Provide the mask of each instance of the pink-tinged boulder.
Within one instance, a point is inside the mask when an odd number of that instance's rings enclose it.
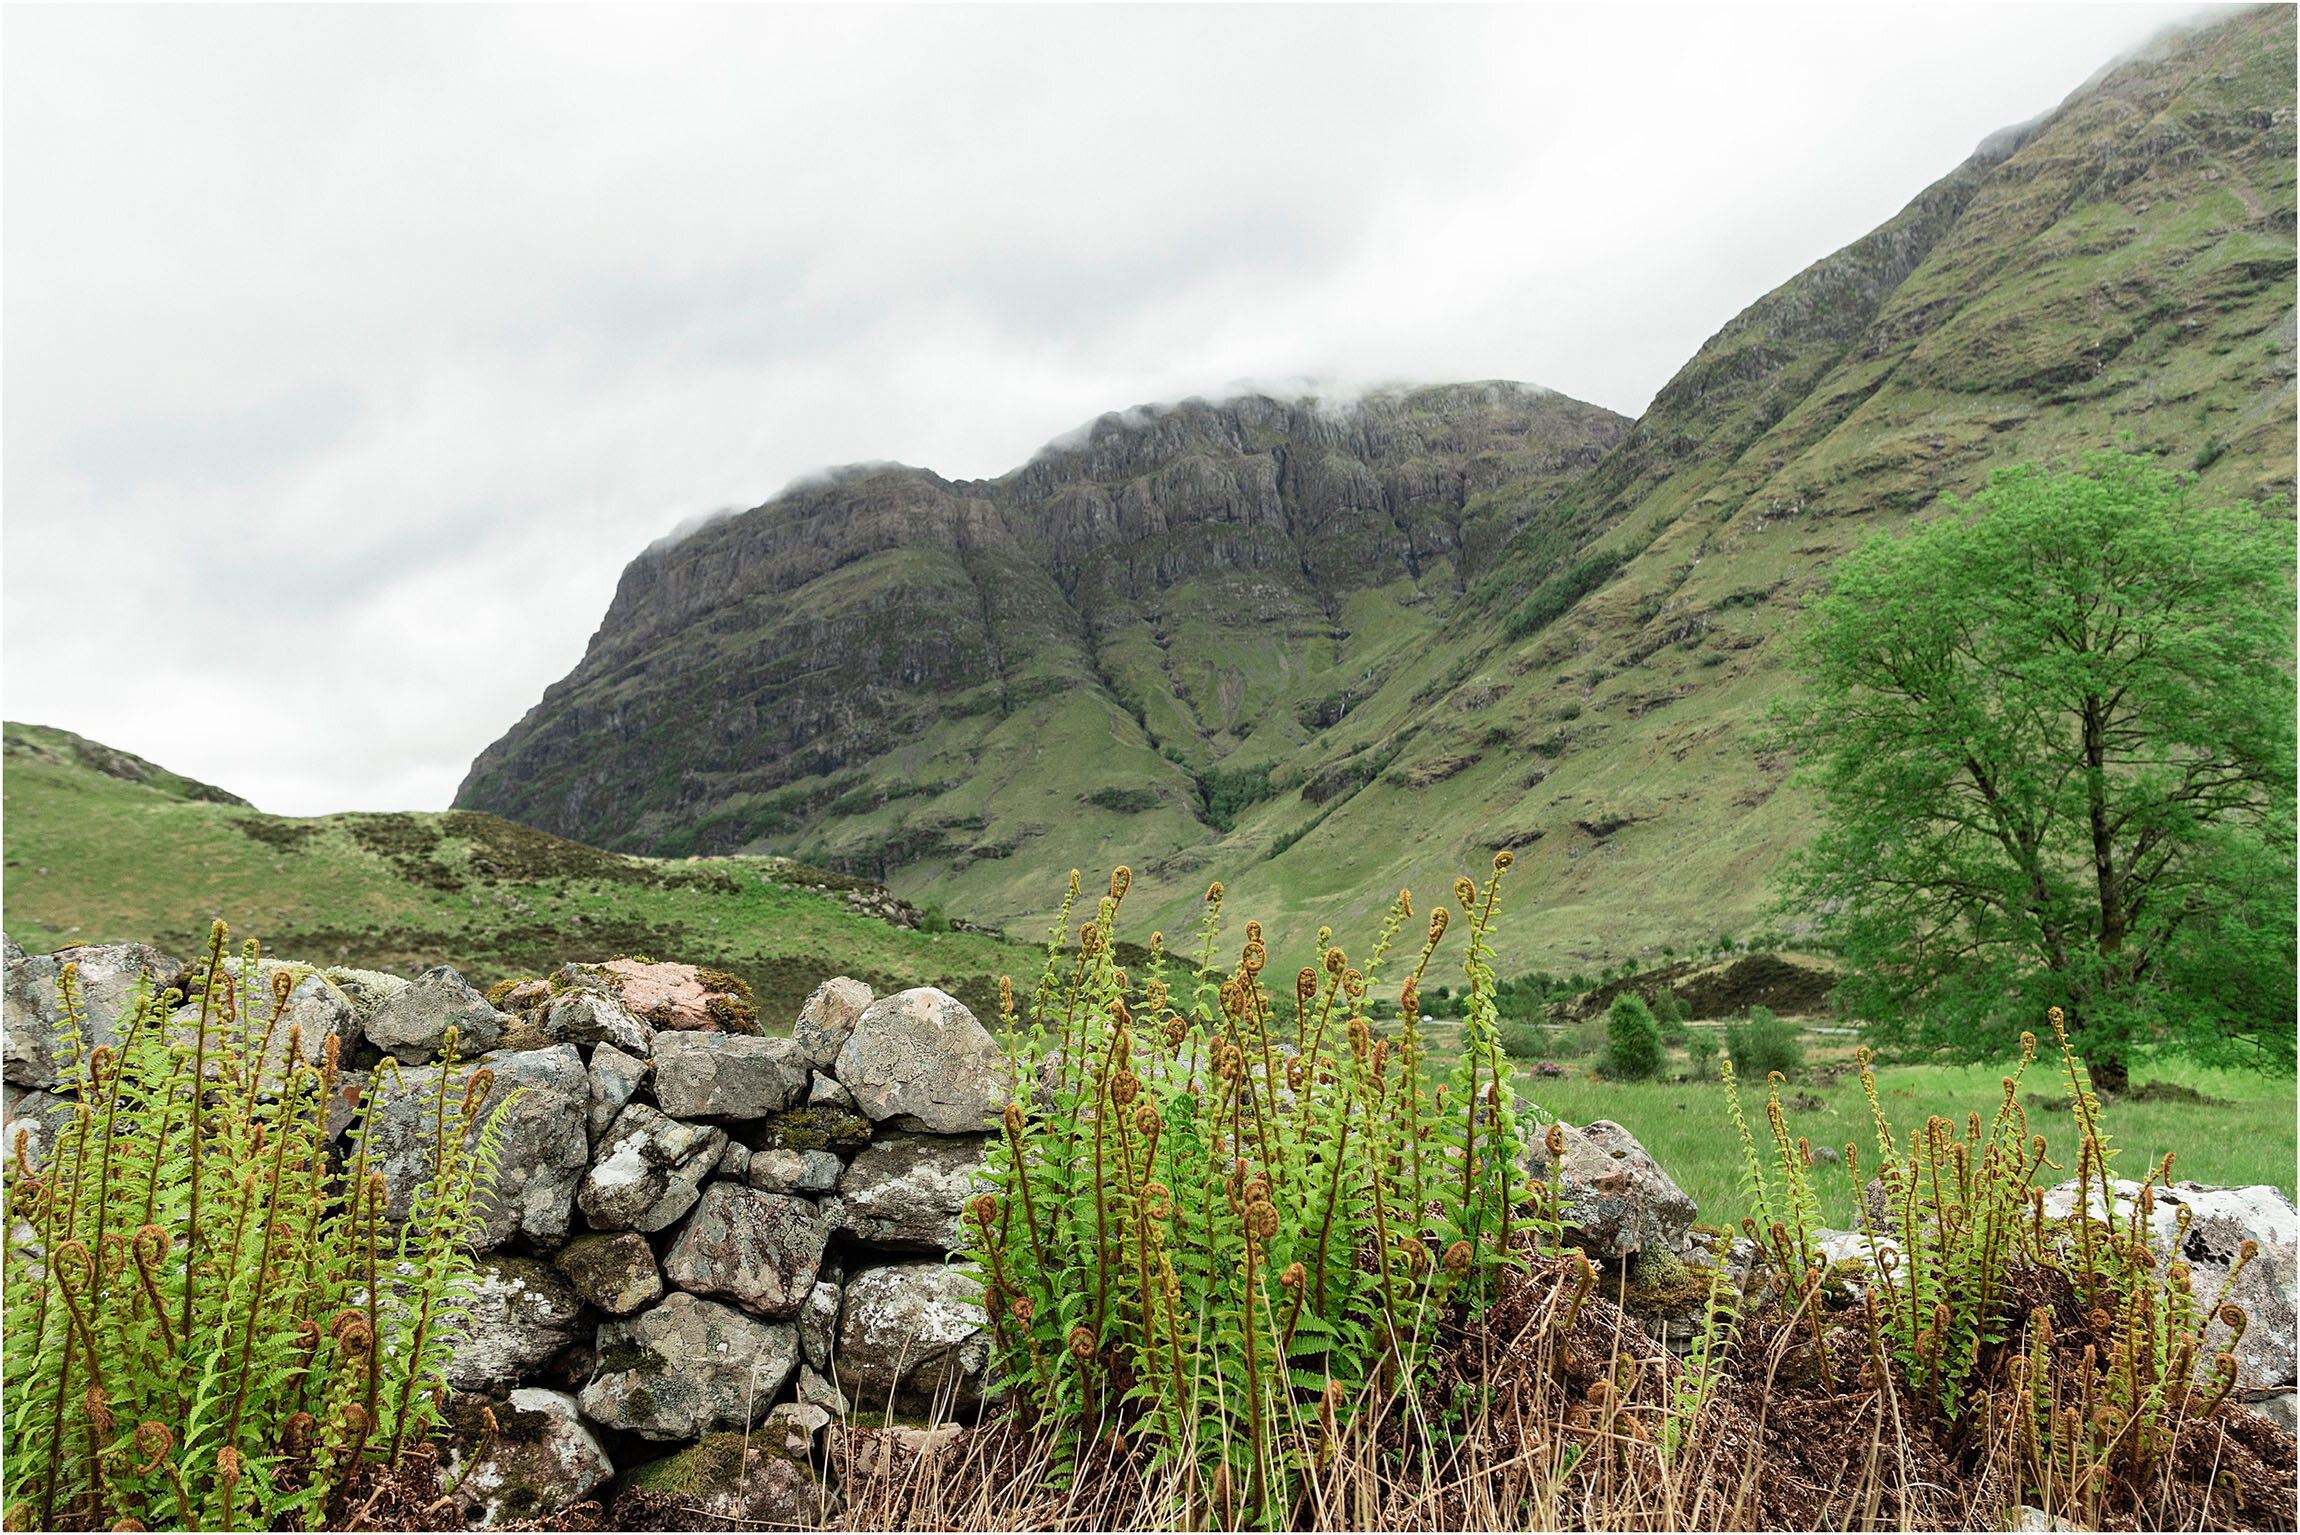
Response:
[[[598,967],[619,989],[622,1008],[655,1029],[720,1032],[725,1024],[709,1010],[709,1001],[717,992],[703,981],[696,966],[674,962],[643,963],[633,959],[615,959]]]

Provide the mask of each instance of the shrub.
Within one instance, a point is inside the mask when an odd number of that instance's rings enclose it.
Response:
[[[1685,1045],[1696,1075],[1705,1078],[1713,1076],[1716,1070],[1714,1063],[1719,1055],[1718,1031],[1710,1028],[1690,1029],[1686,1030]]]
[[[1000,1011],[1015,1062],[1043,1062],[1033,1082],[1019,1078],[989,1159],[990,1187],[966,1205],[968,1254],[982,1266],[998,1381],[1027,1407],[1063,1425],[1066,1466],[1084,1441],[1118,1428],[1175,1477],[1195,1520],[1210,1506],[1227,1526],[1282,1527],[1296,1507],[1312,1449],[1361,1412],[1419,1388],[1445,1308],[1490,1299],[1515,1233],[1529,1230],[1509,1067],[1496,1032],[1490,934],[1506,852],[1483,889],[1462,878],[1455,891],[1468,932],[1463,1052],[1448,1084],[1431,1082],[1418,1037],[1419,989],[1454,912],[1440,906],[1401,989],[1402,1028],[1395,1042],[1372,1038],[1364,1002],[1413,910],[1402,893],[1360,964],[1328,945],[1293,977],[1294,1021],[1283,1026],[1260,979],[1268,954],[1253,922],[1226,980],[1215,971],[1222,887],[1209,888],[1189,993],[1170,991],[1161,941],[1132,975],[1114,964],[1115,932],[1131,873],[1120,867],[1090,921],[1072,930],[1077,876],[1050,938],[1047,967],[1027,997],[1002,981]]]
[[[1675,1046],[1686,1045],[1688,1033],[1683,1003],[1673,991],[1664,988],[1652,1005],[1652,1013],[1665,1043]]]
[[[1626,994],[1615,997],[1606,1015],[1607,1049],[1604,1074],[1614,1080],[1641,1081],[1658,1077],[1664,1059],[1661,1034],[1647,1005],[1636,995]]]
[[[1498,1019],[1496,1031],[1503,1049],[1512,1057],[1526,1059],[1538,1057],[1547,1046],[1546,1031],[1525,1017],[1509,1016]]]
[[[920,930],[929,933],[946,933],[951,931],[951,921],[943,904],[939,902],[930,902],[921,909]]]
[[[451,1104],[444,1070],[434,1113],[435,1157],[396,1234],[385,1222],[393,1191],[369,1164],[366,1128],[338,1174],[323,1135],[339,1063],[332,1035],[319,1068],[306,1065],[293,1028],[284,1055],[271,1048],[289,993],[289,972],[276,973],[264,1007],[253,942],[235,970],[223,963],[226,928],[213,925],[196,1025],[173,1020],[179,994],[131,996],[114,1044],[83,1053],[76,965],[64,965],[59,985],[74,1115],[39,1165],[19,1129],[7,1175],[5,1450],[5,1498],[11,1527],[282,1529],[344,1524],[340,1495],[353,1474],[427,1440],[440,1421],[432,1392],[472,1270],[466,1243],[476,1189],[492,1170],[495,1133],[474,1123],[494,1080],[483,1067]]]
[[[1803,1047],[1801,1031],[1762,1006],[1753,1006],[1744,1018],[1729,1025],[1726,1030],[1726,1052],[1738,1073],[1759,1078],[1777,1072],[1785,1077],[1793,1075],[1803,1067]]]

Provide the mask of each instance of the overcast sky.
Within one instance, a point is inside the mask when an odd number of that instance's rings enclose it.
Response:
[[[1102,410],[1270,384],[1525,379],[1634,415],[1707,336],[1760,293],[1881,222],[1995,129],[2046,111],[2103,64],[2194,5],[1707,8],[945,8],[9,7],[4,24],[0,359],[6,717],[72,729],[291,813],[446,806],[469,761],[577,662],[629,557],[688,518],[763,500],[794,476],[835,462],[893,458],[957,476],[995,475]]]

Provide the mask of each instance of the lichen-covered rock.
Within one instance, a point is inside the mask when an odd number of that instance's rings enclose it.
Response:
[[[450,1410],[451,1436],[445,1470],[461,1506],[480,1523],[488,1526],[543,1519],[581,1501],[615,1474],[611,1459],[581,1420],[575,1398],[557,1391],[521,1387],[500,1403],[469,1396],[456,1398]],[[486,1433],[479,1412],[484,1405],[494,1415],[497,1430],[476,1462],[466,1460],[479,1450]]]
[[[896,1134],[867,1146],[840,1177],[837,1197],[824,1208],[835,1227],[872,1246],[940,1255],[962,1247],[961,1213],[964,1200],[977,1191],[990,1137]]]
[[[649,1069],[646,1062],[610,1044],[600,1044],[593,1050],[588,1067],[590,1093],[588,1118],[591,1138],[596,1143],[604,1136],[616,1117],[645,1082]]]
[[[2147,1223],[2150,1245],[2161,1265],[2181,1260],[2190,1266],[2194,1291],[2204,1304],[2220,1295],[2246,1239],[2258,1243],[2260,1255],[2237,1274],[2225,1300],[2244,1309],[2249,1326],[2233,1351],[2241,1389],[2264,1393],[2300,1383],[2300,1212],[2275,1186],[2228,1187],[2181,1181],[2169,1190],[2158,1187]],[[2218,1353],[2229,1348],[2230,1329],[2217,1319],[2210,1324],[2198,1353],[2198,1374],[2206,1374]],[[2077,1185],[2072,1181],[2045,1191],[2047,1216],[2064,1219],[2078,1208]],[[2117,1179],[2115,1220],[2121,1229],[2129,1219],[2141,1185]],[[2097,1218],[2101,1199],[2096,1179],[2084,1207]]]
[[[820,1407],[832,1418],[844,1418],[853,1410],[845,1395],[810,1363],[804,1362],[800,1365],[795,1393],[798,1401]],[[817,1293],[823,1288],[818,1284]]]
[[[609,1316],[621,1317],[636,1313],[661,1298],[666,1290],[651,1247],[645,1237],[633,1231],[578,1236],[557,1254],[553,1262],[579,1297]]]
[[[1570,1243],[1582,1246],[1593,1258],[1617,1259],[1648,1251],[1682,1252],[1698,1207],[1623,1126],[1601,1119],[1580,1129],[1561,1125],[1565,1143],[1562,1168],[1553,1171],[1542,1128],[1534,1129],[1525,1165],[1532,1176],[1546,1180],[1557,1177],[1561,1201],[1560,1215]]]
[[[498,1390],[506,1383],[528,1380],[559,1352],[588,1338],[595,1320],[587,1313],[582,1298],[552,1266],[531,1259],[493,1256],[479,1259],[468,1304],[449,1329],[452,1340],[446,1375],[450,1386],[463,1390]]]
[[[713,1118],[760,1119],[801,1102],[810,1076],[797,1044],[793,1040],[752,1035],[671,1032],[657,1036],[653,1050],[655,1101],[673,1118]]]
[[[817,1069],[812,1073],[807,1098],[807,1106],[811,1108],[833,1108],[851,1112],[858,1112],[853,1095],[834,1078]]]
[[[360,1028],[351,999],[326,978],[303,967],[263,959],[247,988],[255,1000],[242,1004],[249,1041],[262,1044],[262,1078],[267,1092],[278,1092],[286,1071],[291,1040],[300,1043],[300,1061],[316,1069],[324,1062],[328,1036],[339,1036],[339,1061],[347,1060],[360,1041]],[[196,1043],[202,1007],[196,1000],[174,1011],[168,1023],[170,1037],[187,1045]],[[219,1050],[227,1030],[236,1039],[242,1025],[224,1023],[210,1010],[208,1077],[220,1077],[223,1063]],[[284,972],[290,977],[291,991],[275,1019],[274,977]],[[239,985],[240,966],[231,966],[235,987]]]
[[[381,1004],[367,1020],[366,1037],[381,1050],[403,1063],[418,1064],[436,1059],[448,1028],[456,1029],[458,1058],[468,1059],[493,1048],[514,1019],[493,1007],[450,965],[432,967]]]
[[[802,1355],[808,1365],[817,1370],[829,1371],[839,1324],[843,1284],[818,1271],[817,1281],[807,1295],[796,1320]]]
[[[656,1307],[636,1317],[603,1323],[598,1332],[599,1369],[578,1400],[590,1420],[654,1440],[690,1440],[719,1427],[741,1431],[763,1418],[796,1369],[798,1352],[795,1330],[787,1324],[763,1323],[733,1308],[674,1290]]]
[[[651,1105],[636,1102],[626,1105],[600,1141],[588,1172],[583,1175],[577,1201],[588,1221],[597,1229],[653,1232],[669,1226],[694,1205],[702,1183],[715,1168],[727,1136],[718,1126],[692,1125],[673,1120]]]
[[[750,1186],[768,1192],[819,1195],[834,1192],[845,1168],[837,1157],[826,1151],[765,1150],[752,1153],[746,1165],[745,1177]]]
[[[581,1058],[573,1046],[561,1045],[542,1050],[498,1053],[481,1062],[460,1063],[447,1076],[450,1134],[467,1084],[482,1066],[493,1073],[494,1084],[479,1110],[479,1134],[498,1121],[496,1175],[477,1199],[480,1250],[498,1248],[518,1235],[539,1248],[554,1248],[570,1231],[577,1186],[590,1157],[586,1125],[589,1086]],[[372,1092],[370,1156],[387,1175],[390,1220],[405,1222],[414,1188],[428,1178],[434,1154],[434,1124],[442,1065],[379,1073]]]
[[[720,1180],[739,1184],[747,1182],[751,1153],[748,1147],[738,1140],[730,1139],[722,1153],[715,1174]]]
[[[184,963],[144,944],[80,945],[33,957],[11,942],[7,945],[4,993],[0,991],[0,1078],[20,1086],[44,1090],[64,1084],[78,1065],[69,1050],[58,989],[63,964],[76,963],[84,1050],[118,1042],[120,1019],[140,981],[151,998],[183,982]]]
[[[803,1450],[795,1455],[786,1450],[785,1437],[715,1433],[676,1455],[634,1469],[625,1482],[632,1492],[667,1494],[700,1523],[695,1527],[811,1529],[828,1526],[840,1512],[840,1501],[808,1463]]]
[[[991,1344],[979,1275],[971,1266],[948,1267],[935,1262],[902,1262],[862,1271],[850,1277],[844,1288],[836,1350],[839,1384],[862,1411],[919,1414],[970,1412],[979,1407]]]
[[[580,1045],[598,1044],[611,1045],[633,1056],[644,1058],[651,1050],[655,1031],[618,1002],[594,991],[578,989],[563,994],[549,1001],[542,1023],[553,1039]]]
[[[76,1114],[76,1100],[43,1091],[29,1090],[10,1084],[0,1096],[5,1111],[0,1111],[0,1155],[13,1159],[16,1132],[20,1127],[27,1132],[26,1155],[33,1166],[38,1167]]]
[[[744,1128],[744,1138],[756,1150],[824,1151],[847,1156],[868,1145],[874,1132],[870,1121],[855,1112],[833,1107],[812,1107],[775,1114]]]
[[[797,1317],[808,1292],[814,1287],[828,1232],[812,1201],[762,1192],[725,1182],[709,1183],[663,1264],[667,1281],[689,1292],[731,1300],[754,1314],[778,1321]]]
[[[873,994],[866,984],[842,975],[825,981],[810,995],[798,1014],[792,1037],[800,1045],[812,1068],[819,1073],[831,1070],[860,1017],[873,1003]]]
[[[874,1001],[865,1009],[838,1055],[836,1073],[863,1113],[875,1121],[896,1121],[900,1127],[946,1134],[980,1131],[997,1119],[1009,1098],[1010,1066],[995,1041],[960,1001],[936,988],[920,986]]]

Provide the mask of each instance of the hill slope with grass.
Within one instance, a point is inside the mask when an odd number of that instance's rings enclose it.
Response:
[[[600,852],[481,813],[343,814],[301,819],[263,815],[231,796],[59,731],[8,723],[0,785],[4,798],[5,932],[32,953],[76,943],[142,941],[188,958],[216,916],[284,957],[409,973],[450,962],[482,984],[562,963],[637,952],[731,971],[751,984],[767,1031],[786,1032],[803,997],[830,974],[852,974],[880,991],[937,983],[994,1019],[998,974],[1035,975],[1039,955],[978,933],[919,930],[919,914],[873,883],[774,858],[642,859]]]
[[[1285,946],[1322,922],[1369,927],[1398,885],[1433,892],[1505,847],[1521,857],[1500,929],[1505,968],[1570,968],[1708,943],[1757,923],[1773,866],[1805,838],[1811,806],[1756,729],[1791,681],[1780,665],[1782,631],[1840,552],[1978,488],[1990,469],[2128,441],[2198,473],[2205,496],[2287,496],[2294,480],[2294,13],[2240,12],[2111,67],[2043,118],[1994,137],[1882,227],[1763,296],[1706,343],[1633,426],[1594,408],[1509,385],[1461,386],[1379,397],[1342,410],[1257,399],[1113,415],[996,482],[955,483],[909,468],[853,469],[635,560],[584,662],[474,764],[457,804],[633,852],[753,850],[856,871],[992,923],[1045,912],[1070,867],[1132,861],[1143,924],[1181,929],[1211,877]]]

